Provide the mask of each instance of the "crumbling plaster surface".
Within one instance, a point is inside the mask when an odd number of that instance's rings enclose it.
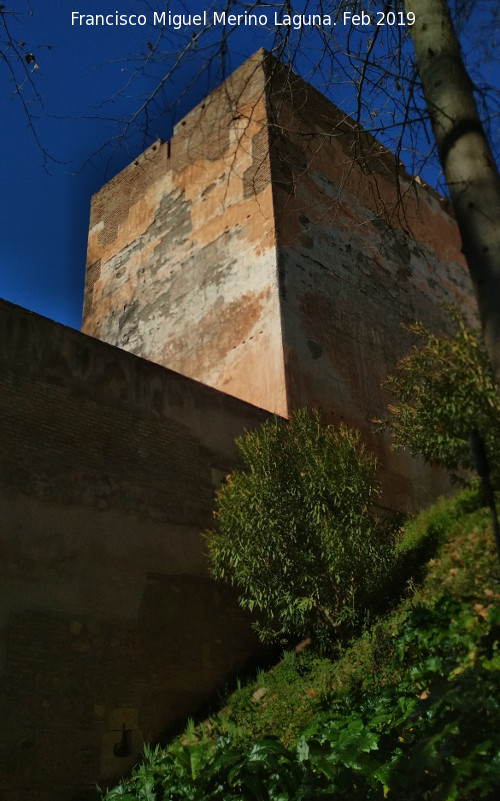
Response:
[[[443,324],[440,301],[472,298],[452,217],[435,194],[402,176],[398,191],[393,157],[356,129],[326,99],[258,53],[180,123],[169,143],[156,142],[93,198],[82,330],[112,345],[76,333],[9,304],[0,303],[0,583],[4,590],[0,598],[0,796],[13,801],[64,801],[128,770],[145,740],[154,740],[166,724],[192,713],[227,673],[257,646],[231,594],[214,585],[206,575],[200,531],[210,524],[214,486],[235,464],[234,438],[269,418],[269,410],[285,414],[302,405],[321,406],[326,419],[358,425],[383,464],[387,506],[421,505],[447,486],[443,475],[388,449],[387,443],[373,436],[371,422],[386,406],[380,383],[409,346],[399,324],[419,317],[438,331]],[[131,752],[118,757],[123,730],[128,731]],[[174,368],[175,373],[136,356]]]
[[[326,420],[342,420],[361,429],[366,442],[377,454],[383,467],[386,505],[414,509],[448,487],[445,475],[391,452],[386,438],[374,437],[372,419],[384,415],[388,399],[380,386],[411,343],[400,327],[418,318],[438,332],[445,326],[441,303],[460,300],[473,310],[472,289],[461,253],[457,227],[445,203],[435,192],[408,178],[393,155],[356,126],[325,98],[260,50],[178,125],[170,144],[157,143],[99,192],[93,202],[84,330],[282,416],[301,406],[321,406]]]
[[[286,414],[274,228],[264,85],[265,77],[260,58],[252,59],[178,124],[170,143],[156,143],[93,198],[88,250],[88,267],[82,330],[259,406]]]
[[[447,329],[442,304],[460,301],[474,316],[473,290],[460,249],[458,230],[446,204],[435,193],[406,176],[395,158],[364,132],[360,131],[320,94],[277,65],[269,92],[271,157],[288,408],[321,407],[326,420],[358,427],[381,463],[385,504],[391,507],[416,509],[448,487],[444,472],[430,469],[403,454],[394,455],[386,438],[374,435],[373,419],[385,416],[389,398],[380,386],[413,342],[401,326],[420,319],[437,333]]]
[[[322,406],[326,418],[357,425],[383,461],[397,506],[407,494],[411,506],[428,500],[447,484],[442,475],[389,453],[387,442],[373,436],[371,419],[384,414],[387,400],[380,386],[410,344],[400,325],[419,318],[436,330],[443,330],[442,303],[459,300],[472,307],[472,290],[460,250],[457,227],[439,195],[406,176],[394,156],[358,128],[327,99],[260,51],[179,124],[169,145],[158,143],[101,190],[94,200],[89,245],[88,297],[93,283],[93,310],[85,314],[83,330],[284,416],[301,405]],[[147,178],[134,181],[136,170],[147,171]],[[100,264],[100,277],[95,281],[95,264]]]

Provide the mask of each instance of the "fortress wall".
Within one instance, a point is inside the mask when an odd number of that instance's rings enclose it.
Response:
[[[446,325],[440,304],[460,299],[473,310],[473,292],[461,253],[457,227],[442,197],[405,174],[397,159],[320,94],[260,50],[178,124],[170,143],[156,143],[93,198],[83,330],[235,396],[285,416],[295,407],[322,406],[326,419],[358,426],[383,465],[387,506],[414,510],[448,488],[447,475],[392,452],[387,441],[373,435],[372,419],[385,415],[388,400],[380,385],[412,343],[400,326],[419,318],[438,332]]]
[[[393,508],[422,505],[448,486],[445,475],[392,452],[371,433],[371,418],[384,414],[386,403],[380,384],[409,346],[399,324],[419,318],[438,331],[445,325],[439,303],[459,298],[473,307],[471,289],[452,217],[437,195],[403,176],[397,188],[394,157],[356,128],[324,97],[259,52],[180,122],[169,143],[156,142],[93,198],[83,318],[83,335],[4,302],[0,306],[0,752],[0,797],[15,801],[74,801],[90,797],[94,783],[126,773],[146,740],[155,740],[165,725],[192,712],[257,645],[232,595],[207,579],[200,530],[210,525],[214,486],[235,463],[234,438],[268,418],[268,410],[284,414],[303,405],[321,406],[326,419],[358,426],[382,462],[387,504]]]
[[[458,229],[443,199],[406,175],[394,157],[369,135],[359,130],[317,91],[275,63],[272,72],[270,124],[272,177],[274,190],[288,407],[321,406],[328,421],[343,421],[361,429],[368,444],[382,462],[386,504],[394,508],[419,508],[448,487],[445,471],[433,470],[403,454],[395,455],[382,437],[373,435],[373,418],[385,416],[388,398],[380,385],[414,341],[400,327],[419,318],[437,333],[447,328],[441,304],[459,300],[474,314],[475,304],[471,282],[461,253]]]
[[[207,578],[200,530],[210,525],[214,486],[235,463],[234,438],[267,418],[267,413],[167,370],[2,301],[0,309],[0,699],[0,797],[14,801],[56,801],[86,797],[97,781],[122,775],[133,764],[144,742],[156,739],[167,724],[194,712],[226,677],[259,647],[232,595]],[[128,754],[118,757],[124,730]]]
[[[178,123],[169,143],[157,142],[105,186],[92,200],[82,331],[262,407],[280,413],[286,413],[269,156],[264,73],[258,53]]]

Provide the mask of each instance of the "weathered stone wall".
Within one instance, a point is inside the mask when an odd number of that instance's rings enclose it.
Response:
[[[383,466],[384,504],[406,509],[424,504],[448,487],[445,474],[391,452],[387,441],[373,435],[372,419],[384,415],[387,401],[380,385],[410,345],[400,326],[419,318],[439,332],[445,324],[441,304],[459,299],[472,304],[472,291],[453,218],[440,196],[407,177],[393,155],[355,126],[332,103],[260,50],[179,124],[169,145],[158,143],[101,190],[93,201],[83,330],[283,416],[301,405],[322,406],[326,420],[343,421],[360,428]]]
[[[267,409],[282,413],[286,406],[283,367],[265,94],[265,76],[260,56],[251,59],[179,123],[169,143],[157,142],[111,181],[93,198],[88,248],[87,273],[82,330],[111,343]]]
[[[168,724],[191,713],[259,646],[231,594],[208,580],[200,531],[211,523],[213,488],[234,463],[234,438],[269,415],[247,404],[2,301],[0,313],[0,798],[10,801],[62,801],[86,797],[97,781],[122,775],[136,759],[144,741],[154,741]],[[131,748],[126,756],[117,756],[124,728]]]
[[[270,110],[271,158],[279,268],[279,279],[288,409],[321,406],[327,421],[342,421],[359,428],[382,464],[386,504],[404,509],[422,506],[448,487],[445,474],[389,450],[387,441],[373,434],[373,418],[386,416],[387,400],[380,385],[413,342],[401,327],[419,318],[437,333],[446,327],[442,304],[459,301],[474,308],[472,287],[460,249],[458,229],[444,201],[435,192],[408,178],[394,157],[367,134],[354,127],[326,98],[278,64],[271,63]]]
[[[207,579],[200,531],[210,524],[214,485],[234,464],[234,438],[267,418],[267,410],[285,414],[302,405],[321,406],[326,419],[356,424],[383,463],[387,505],[401,507],[423,504],[447,484],[444,475],[390,452],[371,432],[371,419],[384,413],[385,399],[379,385],[409,345],[399,326],[418,317],[437,330],[444,325],[440,302],[472,297],[453,219],[439,197],[402,174],[396,183],[394,158],[350,123],[326,99],[259,52],[179,123],[170,143],[157,142],[93,198],[83,320],[84,331],[110,343],[99,342],[5,303],[0,306],[0,735],[0,797],[13,801],[64,801],[85,797],[96,781],[126,773],[145,740],[154,740],[169,722],[192,712],[257,645],[232,596]]]

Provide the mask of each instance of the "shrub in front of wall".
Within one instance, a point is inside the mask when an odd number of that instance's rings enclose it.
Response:
[[[379,427],[392,433],[395,449],[407,449],[412,455],[421,457],[427,462],[444,466],[450,470],[464,469],[468,470],[474,467],[468,440],[470,429],[477,429],[484,442],[494,480],[498,483],[500,468],[498,457],[498,443],[500,439],[500,395],[480,330],[469,327],[460,311],[453,307],[447,309],[455,330],[453,336],[437,336],[428,331],[422,323],[417,322],[407,328],[418,339],[409,355],[400,361],[394,374],[387,379],[384,386],[397,400],[390,406],[388,419],[379,421]]]
[[[256,628],[263,641],[282,640],[312,636],[320,647],[347,635],[362,616],[370,597],[383,583],[391,553],[391,546],[381,534],[371,511],[371,504],[379,492],[375,459],[365,451],[358,433],[345,427],[322,426],[318,413],[303,410],[293,413],[289,421],[276,418],[236,441],[245,468],[230,475],[218,494],[214,529],[205,535],[213,577],[230,583],[238,589],[240,606],[258,614]]]

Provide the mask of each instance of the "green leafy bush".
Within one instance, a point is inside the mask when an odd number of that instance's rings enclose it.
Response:
[[[396,450],[403,448],[428,462],[441,465],[451,470],[473,468],[473,463],[468,441],[469,431],[474,428],[480,431],[496,480],[499,476],[498,453],[497,444],[500,438],[500,396],[480,331],[469,327],[460,311],[453,307],[448,309],[455,331],[454,336],[437,336],[431,333],[419,321],[407,328],[419,340],[408,355],[399,362],[395,374],[387,379],[384,386],[396,397],[398,403],[389,406],[390,416],[378,424],[392,433]]]
[[[339,697],[334,708],[317,715],[297,740],[297,755],[316,778],[316,787],[325,787],[334,797],[365,800],[389,798],[398,801],[435,801],[496,799],[500,779],[499,736],[500,707],[496,687],[500,672],[498,609],[480,607],[480,614],[468,603],[443,596],[433,608],[421,603],[409,611],[400,632],[393,638],[390,661],[398,678],[397,683],[375,686],[362,692],[351,692]]]
[[[375,459],[365,452],[358,433],[344,427],[322,426],[318,413],[301,410],[287,421],[276,418],[236,441],[245,469],[233,473],[217,495],[216,529],[206,535],[211,568],[214,577],[229,582],[238,588],[240,606],[259,613],[258,632],[263,640],[313,635],[317,643],[324,643],[345,633],[365,608],[371,595],[380,588],[392,549],[377,527],[369,507],[378,492]]]
[[[500,616],[498,608],[473,607],[467,602],[443,597],[433,608],[421,603],[408,611],[400,632],[394,636],[388,658],[398,680],[361,691],[339,692],[332,707],[316,715],[288,749],[273,737],[236,743],[230,736],[219,737],[214,743],[200,741],[190,746],[175,744],[164,750],[146,748],[145,757],[127,782],[103,795],[105,801],[305,801],[312,798],[347,799],[351,801],[382,801],[387,798],[397,801],[497,801],[500,778],[500,704],[497,691],[500,674]]]
[[[419,587],[386,617],[351,644],[335,662],[306,650],[298,654],[290,653],[268,673],[259,670],[256,683],[239,690],[217,718],[205,722],[165,748],[145,749],[145,756],[126,781],[102,796],[106,801],[306,801],[323,798],[356,801],[496,801],[500,784],[500,702],[497,695],[500,678],[500,597],[495,552],[488,529],[488,511],[477,508],[477,497],[468,489],[455,498],[444,499],[406,526],[401,539],[404,548],[413,547],[433,529],[441,545],[427,564],[428,573]],[[260,699],[254,697],[256,687],[268,689]],[[240,693],[247,692],[248,703],[242,703]],[[226,728],[222,718],[232,722]]]

